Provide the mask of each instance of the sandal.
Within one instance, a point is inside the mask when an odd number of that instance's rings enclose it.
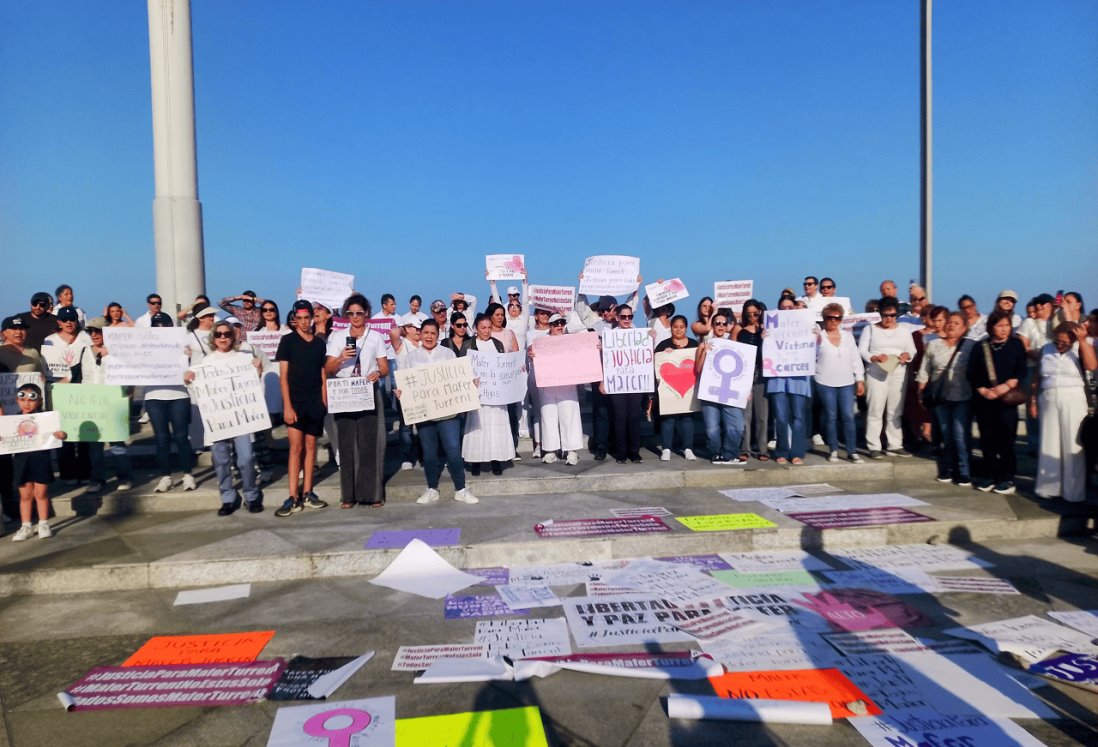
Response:
[[[777,464],[788,464],[788,460],[783,457],[779,457],[775,460]]]
[[[340,503],[340,509],[350,509],[355,507],[356,503],[353,501],[345,501]]]
[[[805,461],[801,458],[793,458],[791,461],[793,465],[803,465]]]
[[[739,459],[744,462],[748,461],[750,456],[748,453],[742,453],[739,455]]]
[[[385,504],[384,498],[383,500],[371,502],[366,502],[363,504],[370,508],[382,508]]]
[[[769,456],[765,454],[761,454],[757,456],[757,459],[762,462],[765,462],[770,460]]]

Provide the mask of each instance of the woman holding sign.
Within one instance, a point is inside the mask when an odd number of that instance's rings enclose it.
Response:
[[[385,503],[383,473],[385,444],[385,426],[381,408],[379,381],[389,375],[385,341],[381,335],[365,326],[371,312],[370,303],[363,295],[356,293],[348,297],[343,305],[344,314],[350,321],[349,329],[331,332],[328,338],[325,368],[327,374],[328,402],[336,426],[340,466],[341,509],[351,509],[358,503],[381,508]],[[356,404],[344,402],[337,406],[332,390],[333,386],[342,386],[346,379],[360,379],[363,388],[372,393]]]
[[[217,512],[218,516],[229,516],[241,506],[241,499],[233,485],[232,464],[234,450],[240,476],[244,502],[251,514],[263,511],[261,492],[256,483],[256,472],[252,444],[252,434],[248,433],[216,441],[210,446],[222,504]],[[261,375],[262,362],[253,355],[240,351],[234,326],[225,320],[215,324],[209,335],[209,352],[204,358],[201,365],[218,366],[254,366],[257,377]],[[184,372],[184,382],[190,386],[197,377],[193,368]]]
[[[766,379],[766,391],[774,416],[777,447],[775,457],[776,463],[800,465],[804,463],[811,420],[811,380],[808,375],[800,376],[772,377]],[[796,301],[783,295],[778,306],[778,310],[791,310],[796,308]],[[764,329],[761,336],[765,337],[767,333]]]
[[[578,464],[578,450],[583,446],[583,436],[580,409],[576,385],[539,387],[538,392],[538,399],[540,403],[540,426],[541,446],[544,450],[543,463],[550,464],[559,461],[559,451],[566,452],[566,462],[569,466]],[[566,333],[567,320],[559,314],[553,314],[549,320],[549,336],[560,336]],[[529,348],[528,356],[532,363],[536,355],[536,342]]]
[[[502,475],[501,461],[511,461],[515,455],[514,443],[506,405],[482,405],[467,415],[462,452],[465,461],[471,463],[470,472],[475,476],[480,474],[482,462],[490,462],[493,475]],[[501,316],[504,309],[497,304],[490,304],[488,312],[477,316],[475,322],[477,336],[472,345],[472,349],[491,355],[507,352],[503,343],[495,336],[496,328],[492,316],[494,307]],[[514,341],[514,334],[504,329],[510,336]]]
[[[859,341],[859,350],[866,365],[867,412],[866,421],[866,439],[871,458],[880,459],[886,454],[902,457],[913,456],[902,445],[902,416],[906,392],[907,367],[917,353],[910,325],[898,325],[899,305],[895,298],[883,297],[878,304],[881,321],[865,328]],[[887,452],[882,450],[882,426],[888,443]]]
[[[710,456],[711,464],[741,466],[746,463],[738,455],[743,431],[744,411],[740,407],[702,400],[702,412],[707,434],[707,448]],[[727,339],[730,321],[725,312],[717,312],[710,318],[711,338]],[[709,352],[713,346],[707,343],[698,345],[694,368],[696,376],[701,377]]]
[[[660,427],[661,461],[670,461],[675,430],[678,430],[683,448],[683,455],[686,460],[695,460],[696,458],[692,450],[694,443],[694,412],[687,412],[676,414],[660,414]],[[667,351],[697,349],[699,342],[687,336],[687,318],[682,315],[677,315],[672,318],[670,326],[671,336],[655,345],[654,355]],[[661,378],[660,373],[661,366],[657,365],[655,370],[657,378]]]

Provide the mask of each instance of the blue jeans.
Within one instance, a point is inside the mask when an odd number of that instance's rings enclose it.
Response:
[[[848,455],[853,455],[856,451],[855,392],[855,384],[833,387],[816,383],[815,389],[822,407],[822,416],[825,441],[830,453],[839,451],[838,438],[838,423],[842,422],[845,446]]]
[[[461,451],[462,439],[462,430],[459,419],[455,417],[446,420],[421,422],[417,425],[423,454],[423,465],[426,476],[428,488],[438,489],[441,471],[438,448],[440,440],[447,465],[456,490],[465,489],[465,477],[464,464]]]
[[[244,501],[250,504],[259,498],[259,491],[256,484],[256,474],[252,443],[250,433],[232,438],[214,442],[211,446],[212,457],[222,503],[227,504],[235,503],[237,496],[233,483],[231,467],[233,448],[236,453],[236,460],[241,479],[243,496]]]
[[[188,433],[191,415],[191,403],[189,398],[168,400],[145,400],[145,409],[153,426],[155,443],[157,468],[162,476],[171,476],[171,445],[174,443],[182,472],[189,475],[192,471],[193,456]]]
[[[713,458],[719,455],[729,460],[738,458],[740,445],[742,438],[744,419],[744,412],[742,408],[703,401],[702,406],[702,412],[706,430],[709,455]]]
[[[663,449],[672,449],[674,433],[677,427],[682,444],[682,449],[693,449],[695,434],[693,412],[675,415],[662,415],[660,426],[660,444]]]
[[[772,392],[769,396],[775,422],[777,446],[775,458],[804,458],[807,448],[807,432],[809,421],[811,400],[809,397],[782,392]]]
[[[942,452],[937,459],[939,476],[946,476],[952,474],[952,478],[968,480],[971,474],[970,467],[968,434],[971,426],[970,401],[941,403],[934,408],[934,415],[938,424],[943,446]]]

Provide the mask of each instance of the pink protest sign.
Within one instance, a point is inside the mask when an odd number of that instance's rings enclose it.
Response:
[[[534,309],[544,309],[565,314],[575,306],[576,291],[574,286],[529,285],[527,290],[528,294],[527,301]]]
[[[895,507],[891,508],[871,508],[800,513],[789,513],[788,516],[814,528],[821,529],[872,526],[895,524],[929,522],[935,519],[902,508]]]
[[[283,659],[239,663],[191,664],[120,667],[95,667],[58,696],[68,710],[95,710],[127,708],[182,706],[198,706],[202,707],[246,704],[261,701],[277,681],[286,665]]]
[[[658,517],[650,516],[627,518],[608,518],[565,520],[538,523],[533,527],[540,538],[555,537],[572,537],[659,532],[668,532],[672,529]]]
[[[591,332],[538,338],[533,344],[535,352],[535,380],[538,387],[571,385],[601,381],[603,377],[601,357],[598,348],[598,334]]]

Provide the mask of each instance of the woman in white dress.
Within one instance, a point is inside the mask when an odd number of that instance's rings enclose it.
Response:
[[[478,409],[468,413],[465,426],[462,453],[463,459],[470,464],[470,473],[475,476],[480,474],[482,462],[490,462],[493,475],[503,474],[500,462],[512,460],[516,454],[506,405],[487,405],[481,404]],[[493,337],[493,320],[486,314],[478,314],[475,324],[477,336],[470,348],[482,354],[497,355],[506,352],[503,343]]]
[[[559,461],[562,451],[567,465],[578,465],[578,451],[583,446],[583,436],[578,395],[576,384],[562,386],[548,386],[538,388],[543,456],[542,463],[549,464]],[[548,336],[559,336],[565,334],[567,320],[559,314],[554,314],[549,320],[550,330]],[[535,361],[536,341],[530,347],[528,353],[531,363]]]

